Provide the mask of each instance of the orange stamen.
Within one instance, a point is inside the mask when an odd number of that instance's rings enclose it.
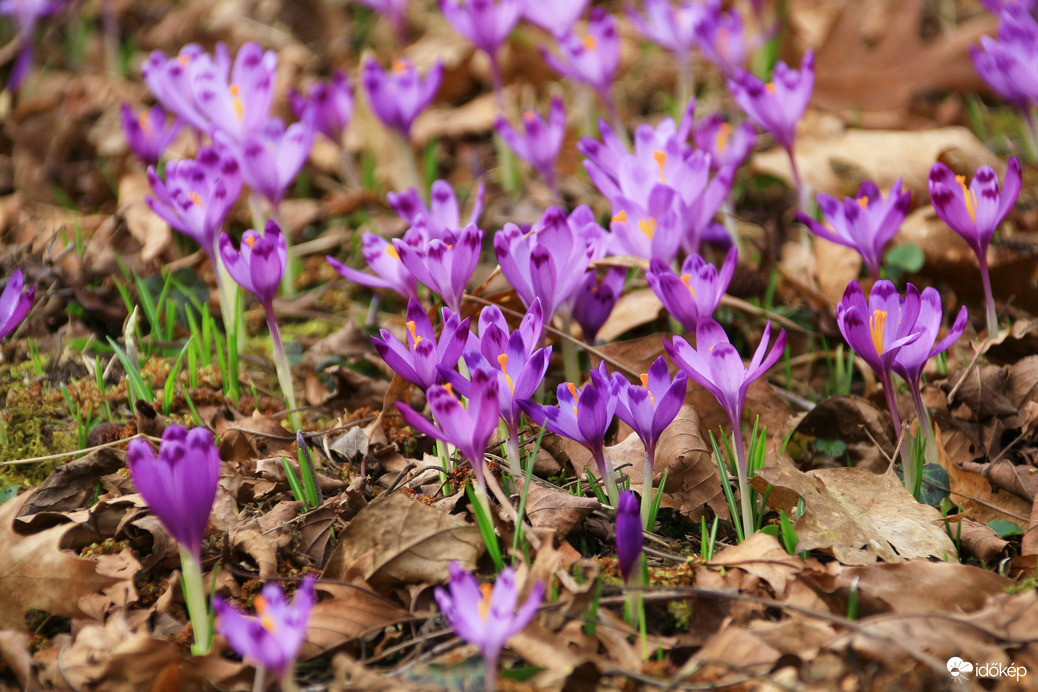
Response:
[[[682,282],[690,292],[694,299],[696,295],[695,289],[690,285],[691,274],[682,274],[680,278]]]
[[[514,394],[514,384],[512,378],[508,375],[506,370],[508,357],[507,358],[507,354],[500,354],[497,358],[503,374],[509,386],[511,392]]]
[[[186,55],[180,55],[177,59],[181,66],[186,67],[190,64],[190,57]]]
[[[483,597],[479,605],[480,618],[484,621],[488,619],[490,608],[493,589],[491,584],[483,584],[479,587]]]
[[[260,623],[267,631],[274,634],[276,626],[274,621],[267,612],[269,605],[267,600],[264,596],[260,595],[254,599],[254,605],[257,613],[260,617]]]
[[[644,387],[648,390],[648,373],[641,373],[640,378],[643,387]],[[651,391],[649,393],[651,403],[655,408],[655,400],[653,395]]]
[[[876,309],[873,313],[869,325],[873,343],[877,355],[882,355],[884,348],[884,339],[885,325],[888,314],[886,311]]]
[[[627,221],[627,215],[625,210],[621,210],[620,212],[614,215],[611,219],[612,222],[622,223]]]
[[[588,50],[592,51],[596,50],[597,46],[597,40],[592,34],[588,34],[583,37],[582,42],[583,46]]]
[[[200,197],[197,192],[190,192],[189,196],[193,203],[194,203],[200,208],[204,207],[203,203]]]
[[[243,241],[248,244],[249,247],[254,249],[256,235],[247,235],[243,237]]]
[[[138,119],[139,125],[146,136],[150,136],[151,126],[150,119],[147,111],[140,113]]]
[[[406,326],[412,338],[413,342],[413,346],[415,346],[422,341],[423,337],[416,334],[416,325],[415,321],[406,321]]]
[[[568,389],[573,397],[575,404],[573,407],[574,417],[577,418],[577,405],[576,405],[579,401],[579,396],[576,388],[573,383],[566,383]]]
[[[405,59],[397,59],[393,64],[392,68],[394,73],[398,75],[408,70],[411,66],[410,61]]]
[[[660,183],[667,184],[664,175],[664,167],[667,157],[666,153],[660,150],[655,150],[653,153],[653,157],[659,168]]]
[[[866,196],[862,196],[856,200],[860,207],[864,210],[866,209],[869,201],[869,198]]]
[[[765,85],[765,86],[767,90],[773,94],[777,93],[777,89],[774,83],[770,82]]]
[[[523,118],[525,122],[530,123],[534,122],[536,119],[536,115],[532,110],[528,110],[524,112]]]
[[[229,90],[238,120],[242,120],[243,116],[243,103],[240,94],[240,86],[237,84],[231,84]]]
[[[972,191],[970,191],[966,184],[964,176],[955,176],[956,181],[960,186],[963,192],[964,200],[967,210],[970,215],[972,220],[976,223],[976,198]]]
[[[723,154],[727,147],[730,136],[732,131],[732,127],[730,123],[725,122],[720,124],[715,140],[715,145],[718,152],[719,153]]]

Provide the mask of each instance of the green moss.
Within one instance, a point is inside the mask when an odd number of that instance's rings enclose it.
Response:
[[[1011,585],[1005,588],[1004,592],[1008,594],[1013,595],[1035,590],[1038,586],[1038,577],[1028,577],[1017,583]]]
[[[69,432],[70,425],[64,420],[68,414],[66,405],[60,393],[38,382],[27,384],[19,383],[12,384],[7,388],[4,407],[0,417],[0,462],[27,459],[76,450],[76,438],[74,432]],[[6,486],[16,484],[26,487],[33,487],[43,481],[62,460],[54,460],[36,463],[0,466],[0,485]]]

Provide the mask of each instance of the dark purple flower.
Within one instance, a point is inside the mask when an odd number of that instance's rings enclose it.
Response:
[[[750,384],[764,374],[784,353],[786,342],[786,331],[780,332],[771,350],[765,355],[770,340],[771,326],[770,320],[764,330],[761,341],[752,358],[749,367],[745,365],[737,350],[730,342],[723,328],[713,318],[703,318],[697,323],[695,349],[681,337],[676,336],[670,341],[664,340],[664,348],[668,356],[693,380],[712,393],[725,411],[733,428],[741,487],[747,479],[747,464],[741,433],[741,423],[747,390]]]
[[[908,212],[911,196],[910,191],[901,192],[901,179],[899,178],[885,199],[874,182],[866,181],[860,187],[856,198],[845,198],[843,202],[823,193],[817,195],[818,203],[825,217],[825,222],[821,223],[798,211],[796,215],[799,220],[810,228],[813,233],[828,240],[858,250],[874,279],[879,280],[883,251],[888,242],[895,236]]]
[[[638,567],[643,550],[643,528],[637,499],[632,491],[628,490],[622,493],[617,504],[615,537],[619,570],[625,584],[630,584],[632,576],[636,576],[634,570]]]
[[[456,232],[468,225],[477,224],[482,211],[485,192],[485,185],[482,180],[478,183],[467,223],[463,224],[460,219],[460,209],[457,194],[446,180],[435,180],[430,189],[430,203],[426,205],[420,193],[414,188],[398,193],[390,192],[387,197],[389,203],[401,218],[413,228],[419,228],[426,240],[443,239],[447,231]]]
[[[584,280],[572,295],[572,317],[581,327],[584,341],[591,345],[595,343],[598,332],[605,323],[622,294],[626,278],[626,269],[622,267],[610,267],[603,275],[593,270],[586,272]]]
[[[740,108],[761,127],[772,134],[781,146],[788,151],[792,151],[798,124],[804,113],[812,95],[814,83],[814,61],[813,52],[809,50],[804,56],[799,70],[794,70],[781,61],[776,65],[770,82],[766,83],[746,71],[741,71],[728,82],[728,86]]]
[[[384,125],[399,132],[405,139],[409,137],[411,127],[416,117],[434,98],[441,82],[443,67],[439,61],[431,68],[424,78],[420,77],[413,63],[405,59],[396,60],[390,72],[384,72],[373,57],[364,61],[361,81],[370,106]]]
[[[533,24],[555,36],[559,36],[572,30],[577,21],[583,14],[589,3],[589,0],[522,0],[522,6],[523,17]]]
[[[215,498],[219,473],[220,457],[209,432],[203,428],[195,428],[190,431],[176,425],[169,425],[163,434],[157,459],[150,444],[142,439],[130,440],[128,447],[128,467],[134,484],[151,511],[184,550],[198,561],[208,520]]]
[[[926,287],[919,296],[919,308],[912,331],[919,332],[918,338],[902,346],[893,358],[892,369],[904,378],[912,391],[918,391],[924,366],[930,358],[945,351],[957,341],[964,331],[968,315],[967,308],[963,306],[956,317],[953,325],[944,338],[938,342],[937,338],[943,318],[941,295],[932,287]]]
[[[538,582],[531,588],[526,600],[518,610],[518,590],[515,583],[515,569],[504,568],[491,588],[489,584],[481,586],[473,575],[466,572],[456,563],[451,562],[449,590],[437,587],[434,593],[437,603],[454,632],[462,639],[480,649],[486,668],[485,689],[494,691],[498,658],[508,639],[523,630],[537,613],[544,591],[544,583]]]
[[[696,147],[710,154],[710,166],[712,171],[718,171],[723,168],[731,168],[736,169],[743,165],[751,153],[756,143],[756,135],[753,125],[746,120],[735,126],[725,121],[724,116],[715,112],[693,128],[692,136]]]
[[[251,229],[246,231],[242,238],[240,252],[235,250],[227,233],[221,235],[219,248],[221,257],[228,272],[234,281],[251,293],[267,308],[272,305],[285,270],[287,262],[287,249],[286,242],[281,230],[274,221],[268,221],[263,234]]]
[[[720,271],[697,254],[689,255],[682,265],[680,278],[667,263],[657,258],[652,259],[646,278],[653,292],[659,297],[665,308],[688,332],[695,332],[698,322],[703,318],[712,316],[729,285],[737,263],[737,250],[733,247],[728,252]]]
[[[519,21],[522,10],[522,0],[439,0],[439,7],[450,25],[478,48],[490,55],[492,61],[496,60],[495,55]]]
[[[23,291],[24,281],[21,269],[15,269],[0,295],[0,340],[12,332],[22,322],[32,306],[32,302],[35,296],[35,287],[29,286]]]
[[[215,614],[217,631],[227,640],[233,650],[248,662],[272,672],[280,681],[291,674],[294,661],[305,638],[310,614],[315,603],[314,586],[315,578],[311,575],[306,575],[289,605],[280,586],[275,582],[268,583],[254,600],[256,616],[249,616],[242,613],[218,595],[213,596],[213,610]]]
[[[495,128],[507,145],[522,159],[531,165],[545,180],[552,190],[556,190],[555,175],[555,164],[565,136],[566,128],[566,114],[562,99],[555,96],[552,100],[547,121],[534,111],[528,110],[523,115],[523,134],[519,133],[504,117],[499,115],[495,122]]]
[[[210,129],[210,122],[207,115],[200,109],[195,97],[193,79],[193,74],[197,61],[206,53],[199,44],[188,44],[182,48],[176,58],[168,58],[162,51],[154,51],[142,67],[143,78],[152,94],[165,109],[200,133],[208,133]],[[225,47],[220,44],[217,49],[216,61],[229,66],[229,59]]]
[[[395,240],[394,245],[405,268],[418,280],[439,296],[445,305],[456,313],[460,313],[462,299],[468,282],[477,266],[482,245],[483,231],[471,224],[461,231],[445,233],[443,239],[434,239],[422,244],[408,243],[409,234],[402,240]]]
[[[356,283],[374,288],[388,288],[406,297],[417,298],[417,280],[404,266],[394,245],[382,237],[372,233],[364,233],[362,237],[362,254],[374,274],[368,274],[347,266],[331,256],[326,257],[327,261],[343,277]]]
[[[314,115],[311,110],[302,121],[290,125],[287,129],[279,118],[270,118],[263,128],[248,132],[239,146],[218,132],[215,140],[225,145],[237,154],[241,167],[242,177],[252,190],[266,198],[274,209],[278,206],[286,190],[293,182],[309,155],[315,135]]]
[[[528,234],[514,224],[508,223],[494,236],[494,248],[502,273],[510,282],[525,305],[530,306],[538,297],[544,307],[545,322],[550,322],[556,311],[573,293],[582,282],[589,263],[598,252],[604,252],[605,235],[588,207],[580,207],[568,217],[558,208],[553,206],[548,208],[540,220]]]
[[[590,372],[591,383],[580,390],[571,382],[561,383],[557,389],[558,406],[545,406],[530,402],[520,402],[520,407],[536,423],[549,431],[578,442],[589,450],[604,481],[610,502],[615,506],[618,497],[613,467],[604,454],[604,437],[613,419],[617,403],[617,391],[618,383],[610,378],[603,362],[599,368]]]
[[[620,57],[620,38],[616,18],[597,7],[592,9],[587,22],[586,33],[581,35],[572,30],[558,37],[558,47],[561,54],[557,56],[541,46],[541,54],[550,67],[563,76],[591,86],[611,108],[612,100],[609,96],[609,90],[619,67]]]
[[[484,367],[472,371],[470,393],[467,404],[462,404],[453,390],[452,385],[432,385],[426,392],[427,401],[437,425],[435,426],[405,403],[398,401],[396,405],[405,421],[418,432],[453,445],[470,462],[479,492],[485,496],[486,485],[484,467],[484,458],[486,449],[497,430],[500,409],[498,398],[498,376]]]
[[[215,270],[217,266],[217,248],[218,234],[230,209],[237,200],[241,190],[241,170],[235,158],[227,153],[211,147],[202,147],[195,160],[170,161],[165,165],[163,182],[152,165],[147,170],[148,179],[153,195],[145,198],[150,208],[176,230],[190,237],[203,248]]]
[[[931,169],[929,177],[929,188],[932,204],[938,216],[967,242],[977,256],[985,295],[988,336],[994,336],[997,332],[997,318],[991,286],[987,258],[987,250],[995,231],[1015,205],[1021,190],[1021,171],[1019,161],[1014,157],[1010,157],[1003,185],[1000,191],[996,173],[990,166],[979,168],[967,188],[964,176],[957,176],[943,163],[937,162]]]
[[[617,373],[613,375],[617,383],[618,400],[615,414],[633,429],[646,448],[647,460],[651,462],[647,475],[652,476],[651,463],[655,446],[664,430],[675,418],[684,400],[687,378],[685,372],[679,372],[672,381],[665,359],[661,355],[642,376],[640,384],[633,384]]]
[[[442,380],[437,365],[450,369],[456,365],[466,346],[469,333],[469,318],[461,320],[453,313],[445,308],[441,311],[442,327],[438,340],[430,320],[419,302],[413,297],[408,302],[406,327],[409,335],[406,346],[388,331],[384,329],[380,331],[381,338],[372,337],[372,342],[380,355],[390,367],[403,378],[425,390]]]
[[[163,153],[175,138],[181,127],[180,121],[175,119],[167,124],[167,113],[161,106],[157,106],[148,111],[142,112],[139,116],[135,116],[130,103],[122,102],[120,109],[120,122],[129,147],[145,164],[157,164]]]
[[[336,143],[340,140],[352,117],[354,95],[353,88],[342,70],[336,70],[329,82],[319,82],[312,85],[306,97],[294,90],[290,96],[290,102],[295,115],[302,120],[309,109],[314,112],[314,127]]]

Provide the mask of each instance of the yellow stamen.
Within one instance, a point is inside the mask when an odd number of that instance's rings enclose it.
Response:
[[[415,321],[406,321],[406,326],[412,338],[413,342],[413,346],[415,346],[422,341],[423,337],[416,334],[416,325]]]
[[[696,295],[695,289],[690,285],[691,274],[682,274],[680,278],[682,282],[690,292],[694,299]]]
[[[872,315],[869,326],[875,351],[879,355],[883,354],[884,346],[884,339],[885,325],[888,313],[885,311],[876,309]]]
[[[639,229],[650,239],[652,239],[657,228],[657,222],[653,217],[649,217],[649,219],[640,221],[639,224]]]
[[[243,116],[243,103],[240,94],[240,86],[237,84],[231,84],[229,90],[238,120],[242,120]]]
[[[386,247],[385,253],[395,259],[400,261],[400,257],[398,252],[394,245],[391,244]]]
[[[576,405],[579,401],[579,396],[576,388],[573,383],[566,383],[568,389],[573,397],[574,401],[573,411],[575,419],[577,416],[577,405]]]
[[[856,200],[860,207],[864,210],[866,209],[869,201],[869,198],[866,196],[862,196]]]
[[[408,70],[411,66],[410,60],[402,59],[397,59],[393,64],[392,68],[394,73],[398,75]]]
[[[592,51],[596,50],[597,46],[597,40],[592,34],[588,34],[583,37],[582,42],[585,49]]]
[[[664,167],[667,157],[666,153],[660,150],[654,150],[653,157],[659,168],[659,173],[660,183],[667,184],[664,175]]]
[[[972,220],[976,223],[976,198],[972,191],[969,190],[966,184],[964,176],[956,176],[955,178],[962,189],[965,203],[967,210],[970,215]]]
[[[720,124],[715,140],[715,146],[719,154],[723,154],[727,147],[730,136],[732,131],[732,127],[730,123],[725,122]]]
[[[483,584],[479,587],[483,597],[479,605],[480,618],[484,621],[488,619],[493,588],[491,584]]]
[[[243,237],[243,241],[248,244],[249,247],[254,249],[256,235],[247,235]]]
[[[501,370],[509,386],[511,393],[514,394],[514,384],[512,378],[508,375],[506,370],[508,357],[507,354],[500,354],[497,359],[501,368]]]
[[[773,94],[777,93],[777,89],[774,83],[770,82],[765,85],[765,86],[767,90]]]
[[[640,378],[643,387],[644,387],[648,390],[648,373],[641,373]],[[651,391],[649,391],[650,401],[655,408],[655,403],[654,396]]]
[[[190,192],[189,196],[193,203],[194,203],[200,208],[204,207],[203,203],[200,197],[197,192]]]
[[[267,612],[269,604],[267,600],[264,596],[260,595],[255,597],[254,601],[254,605],[257,613],[260,617],[260,623],[269,633],[274,634],[276,626],[274,621]]]
[[[614,215],[611,219],[612,222],[622,223],[627,221],[627,215],[625,210],[621,210],[620,212]]]

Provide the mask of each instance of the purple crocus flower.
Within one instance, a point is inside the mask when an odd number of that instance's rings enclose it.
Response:
[[[53,14],[60,10],[64,4],[63,0],[0,0],[0,15],[11,17],[21,38],[21,50],[9,77],[7,88],[12,91],[16,91],[32,63],[33,57],[33,43],[36,24],[40,18]]]
[[[229,65],[229,57],[223,44],[217,44],[215,59],[203,52],[191,66],[192,87],[198,108],[210,123],[211,132],[223,132],[237,142],[243,142],[248,134],[267,129],[275,85],[278,55],[273,51],[264,51],[257,43],[247,42],[240,48],[232,66]]]
[[[602,275],[593,270],[587,272],[583,282],[575,291],[571,298],[572,306],[572,318],[580,325],[584,341],[590,344],[595,343],[598,332],[605,323],[622,294],[626,278],[626,269],[622,267],[611,267]]]
[[[287,264],[287,247],[285,239],[279,226],[273,221],[268,221],[263,234],[251,229],[244,233],[239,251],[234,250],[230,237],[225,232],[220,236],[219,249],[224,264],[234,281],[251,293],[266,307],[272,305]]]
[[[1035,0],[980,0],[983,5],[990,11],[997,14],[1001,14],[1016,8],[1021,8],[1026,11],[1032,10],[1035,5]]]
[[[164,180],[160,179],[154,166],[149,166],[147,173],[153,195],[145,198],[150,208],[173,228],[196,241],[209,258],[213,268],[217,268],[218,233],[241,191],[241,171],[236,159],[227,152],[210,147],[202,147],[195,160],[170,161],[165,165]]]
[[[254,598],[255,616],[245,615],[218,595],[213,595],[213,610],[215,614],[217,630],[243,659],[274,674],[284,686],[286,676],[290,676],[295,659],[304,640],[311,612],[315,602],[314,586],[315,580],[314,575],[306,575],[294,596],[292,602],[288,603],[280,586],[275,581],[265,585],[261,594]]]
[[[502,86],[500,70],[497,54],[500,47],[507,39],[521,17],[522,11],[522,0],[438,0],[440,9],[450,25],[478,48],[486,53],[490,60],[495,92],[500,96]]]
[[[915,341],[921,336],[916,324],[920,309],[919,293],[914,285],[908,284],[905,298],[901,299],[893,283],[886,280],[875,281],[867,302],[858,281],[851,281],[837,307],[837,323],[844,338],[858,356],[870,366],[882,384],[895,429],[900,434],[901,422],[891,381],[891,373],[894,361],[901,348]]]
[[[442,239],[433,239],[423,245],[408,241],[413,234],[407,234],[403,240],[395,240],[394,245],[405,268],[418,280],[438,295],[446,306],[456,313],[460,313],[462,300],[466,286],[477,266],[482,245],[483,231],[471,224],[464,229],[456,232],[447,232]]]
[[[763,375],[785,353],[786,331],[781,331],[771,349],[766,355],[771,333],[770,320],[765,327],[760,343],[747,367],[720,324],[711,318],[703,317],[697,324],[695,349],[681,337],[677,336],[663,342],[666,353],[688,376],[713,394],[727,414],[733,431],[740,490],[748,503],[746,483],[748,479],[748,469],[741,429],[741,424],[747,389],[751,383]],[[748,530],[752,524],[749,518],[749,505],[744,503],[743,527]]]
[[[885,247],[898,231],[908,212],[911,196],[910,191],[901,192],[901,180],[899,177],[885,199],[874,182],[866,181],[861,185],[855,198],[845,198],[842,202],[822,192],[816,196],[826,222],[822,224],[801,212],[796,212],[797,218],[815,234],[830,241],[857,250],[875,280],[879,280],[883,251]]]
[[[266,198],[273,208],[277,208],[286,190],[293,182],[309,155],[315,135],[314,114],[311,110],[302,121],[290,125],[287,130],[280,118],[270,118],[262,129],[247,133],[240,146],[223,136],[223,132],[216,133],[216,141],[236,153],[241,165],[242,177],[252,190]]]
[[[30,310],[35,294],[35,287],[29,286],[24,288],[24,279],[21,269],[15,269],[0,295],[0,340],[12,332],[24,319]]]
[[[405,297],[417,298],[417,280],[404,266],[394,245],[382,237],[372,233],[363,233],[361,254],[374,273],[368,274],[347,266],[330,255],[326,257],[330,265],[343,277],[356,283],[374,288],[384,288],[393,290]]]
[[[686,373],[680,372],[671,380],[666,362],[661,355],[640,378],[640,385],[632,384],[619,373],[614,373],[618,395],[616,415],[632,428],[644,445],[645,451],[645,462],[641,511],[642,522],[648,530],[649,511],[653,503],[653,487],[655,448],[662,433],[674,419],[682,406],[686,392],[687,378]]]
[[[456,365],[466,346],[469,333],[469,317],[462,320],[446,308],[441,311],[442,327],[438,340],[430,320],[419,302],[414,297],[408,301],[406,327],[410,336],[406,346],[388,331],[384,329],[380,331],[381,338],[372,337],[372,342],[380,355],[390,367],[403,378],[425,390],[442,380],[437,365],[450,369]]]
[[[411,127],[416,117],[434,98],[441,82],[443,69],[442,62],[437,62],[422,79],[413,63],[405,59],[396,60],[390,72],[384,72],[373,58],[364,60],[361,82],[371,108],[384,125],[399,132],[405,139],[409,138]]]
[[[746,71],[740,71],[737,76],[728,82],[729,89],[742,110],[761,127],[771,133],[788,152],[792,150],[798,124],[805,111],[813,91],[814,79],[814,52],[809,50],[804,56],[799,70],[794,70],[781,61],[776,65],[771,82],[766,83]]]
[[[302,120],[309,109],[313,111],[315,128],[333,141],[339,142],[352,117],[354,95],[353,88],[342,70],[336,70],[329,82],[319,82],[312,85],[306,97],[293,90],[290,96],[290,104],[296,116]]]
[[[693,128],[692,137],[696,147],[710,154],[710,166],[713,171],[728,168],[736,169],[743,165],[751,153],[756,143],[756,135],[753,125],[746,120],[735,126],[725,120],[721,113],[713,113]]]
[[[554,55],[544,47],[540,48],[543,57],[550,67],[563,76],[588,85],[599,95],[614,121],[615,108],[610,89],[620,63],[620,38],[616,18],[597,7],[591,10],[587,23],[585,34],[581,35],[572,29],[558,37],[559,56]]]
[[[734,78],[745,64],[748,54],[756,49],[760,39],[751,40],[746,35],[741,14],[735,6],[725,10],[720,0],[712,0],[706,5],[702,18],[696,27],[696,38],[700,51],[706,59],[717,67],[726,78]]]
[[[729,249],[720,271],[697,254],[690,255],[683,261],[680,278],[663,259],[652,258],[646,277],[650,287],[663,304],[665,309],[689,332],[695,332],[700,319],[712,316],[729,285],[737,263],[737,252],[734,247]]]
[[[523,0],[522,16],[533,24],[555,36],[559,36],[571,30],[582,15],[589,4],[589,0]]]
[[[555,164],[566,133],[566,114],[562,99],[555,96],[552,100],[547,121],[534,111],[528,110],[523,115],[523,134],[519,133],[504,117],[499,115],[495,122],[495,129],[509,147],[522,159],[531,165],[545,180],[553,193],[557,190],[555,178]]]
[[[428,404],[437,425],[435,426],[405,403],[398,400],[396,405],[406,423],[419,432],[452,445],[469,461],[476,481],[476,489],[481,498],[486,498],[485,463],[485,450],[497,429],[500,408],[498,400],[498,379],[496,374],[485,368],[479,368],[472,372],[470,394],[466,406],[461,403],[450,384],[430,386],[426,394]]]
[[[448,623],[460,638],[480,649],[486,668],[484,689],[491,692],[495,689],[498,658],[508,639],[523,630],[536,614],[543,596],[544,584],[539,581],[531,588],[526,600],[517,610],[518,592],[515,582],[515,570],[509,567],[502,570],[492,587],[488,584],[481,586],[473,575],[466,572],[457,563],[451,562],[449,590],[437,587],[434,596]]]
[[[704,3],[691,0],[674,5],[668,0],[644,0],[644,17],[634,5],[627,5],[627,13],[635,27],[644,37],[674,54],[681,70],[687,69],[690,54],[697,45],[696,27],[706,15],[707,7]]]
[[[744,70],[740,70],[736,76],[728,81],[728,88],[742,110],[761,127],[771,133],[788,154],[794,179],[794,185],[799,193],[803,192],[800,176],[793,153],[797,126],[805,111],[812,95],[814,83],[814,60],[813,51],[809,50],[804,56],[799,70],[794,70],[781,61],[776,65],[770,82],[766,83]]]
[[[463,225],[460,220],[460,206],[456,193],[446,180],[435,180],[430,189],[430,203],[426,205],[417,189],[412,188],[400,193],[389,192],[387,198],[389,203],[401,218],[413,228],[420,228],[425,239],[443,239],[447,232],[457,232],[466,225],[477,224],[482,211],[485,193],[485,183],[481,180],[478,184],[473,200],[471,212],[467,223]]]
[[[1033,134],[1034,121],[1030,106],[1038,101],[1038,23],[1028,10],[1019,6],[1001,10],[997,41],[987,36],[980,36],[981,46],[971,46],[970,51],[976,70],[992,89],[1024,113]]]
[[[216,494],[220,463],[219,455],[209,432],[202,427],[190,430],[171,424],[163,433],[158,457],[156,457],[150,444],[142,439],[131,440],[128,445],[128,467],[134,484],[151,511],[184,550],[198,560],[200,556],[206,527]]]
[[[144,163],[153,165],[157,164],[163,153],[177,136],[181,127],[180,121],[175,119],[167,124],[167,112],[159,105],[135,117],[131,104],[123,102],[120,108],[120,122],[129,147]]]
[[[585,272],[597,249],[604,246],[604,233],[588,207],[580,207],[568,217],[558,208],[553,206],[548,208],[529,234],[525,234],[517,225],[509,223],[494,236],[494,248],[502,273],[515,289],[524,305],[530,306],[538,297],[544,307],[545,321],[549,323],[561,304],[570,297],[583,280]]]
[[[518,329],[509,334],[508,325],[499,307],[493,305],[483,308],[479,318],[479,337],[475,344],[476,349],[467,351],[463,354],[470,372],[482,367],[497,374],[500,414],[508,434],[507,446],[508,460],[513,474],[520,475],[519,445],[520,401],[532,398],[543,379],[549,365],[552,351],[551,347],[537,348],[541,340],[544,318],[540,300],[535,300],[524,316]],[[471,383],[456,372],[442,366],[438,370],[462,396],[471,397]]]
[[[182,48],[176,58],[168,58],[162,51],[154,51],[142,67],[143,78],[150,91],[165,109],[200,133],[208,133],[210,129],[210,122],[207,115],[201,109],[196,101],[193,82],[193,70],[198,60],[206,53],[199,44],[188,44]],[[229,66],[229,58],[224,47],[218,46],[216,61]]]
[[[527,401],[520,403],[520,407],[536,423],[549,431],[578,442],[590,451],[604,482],[610,503],[616,505],[618,494],[612,464],[604,455],[604,437],[613,419],[617,403],[617,382],[610,379],[603,362],[599,368],[590,372],[591,382],[580,391],[572,382],[561,383],[557,389],[558,406],[546,406]]]
[[[1001,191],[995,170],[988,166],[979,168],[967,188],[964,176],[957,176],[943,163],[937,162],[931,169],[929,177],[929,188],[932,204],[938,216],[967,242],[976,255],[980,266],[986,305],[988,337],[996,335],[998,328],[987,258],[987,250],[995,231],[1016,203],[1021,190],[1021,171],[1019,161],[1011,156]]]
[[[638,502],[633,491],[627,490],[620,495],[617,505],[615,538],[619,571],[626,585],[630,585],[632,576],[638,577],[635,571],[643,552],[643,525],[639,515]]]

